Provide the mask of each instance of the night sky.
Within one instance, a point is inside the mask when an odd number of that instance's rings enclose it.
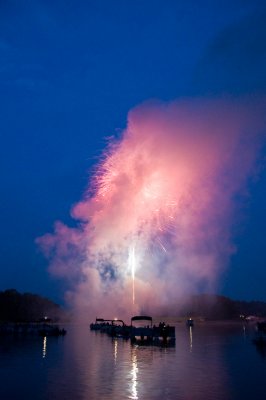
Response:
[[[71,226],[70,208],[81,198],[93,169],[106,145],[108,136],[118,136],[125,127],[129,110],[148,99],[158,99],[165,102],[183,98],[250,97],[254,99],[266,95],[266,8],[261,1],[247,0],[202,1],[154,0],[99,0],[95,1],[39,0],[2,0],[0,4],[0,139],[1,186],[0,209],[1,226],[0,251],[1,256],[0,289],[15,288],[20,291],[38,293],[61,302],[65,291],[64,281],[50,276],[47,269],[48,263],[36,245],[36,238],[53,231],[54,221],[60,220]],[[266,256],[265,252],[266,222],[266,172],[264,167],[266,152],[262,148],[257,176],[249,182],[249,193],[241,204],[243,211],[237,225],[233,226],[236,251],[220,282],[219,293],[236,299],[249,300],[266,300]]]

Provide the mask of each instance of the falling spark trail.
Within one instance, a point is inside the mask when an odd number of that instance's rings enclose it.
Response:
[[[132,298],[133,306],[135,303],[135,248],[134,246],[130,248],[129,257],[129,264],[131,269],[132,283]]]

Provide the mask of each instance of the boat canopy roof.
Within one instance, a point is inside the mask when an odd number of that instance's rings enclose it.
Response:
[[[131,319],[131,321],[135,321],[140,320],[138,321],[143,320],[147,320],[152,321],[152,317],[148,316],[133,316]]]

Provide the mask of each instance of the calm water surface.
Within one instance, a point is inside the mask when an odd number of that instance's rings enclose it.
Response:
[[[244,330],[242,324],[200,323],[189,329],[181,323],[176,323],[176,346],[171,348],[132,345],[127,341],[120,339],[113,339],[104,334],[89,331],[88,326],[67,326],[68,334],[60,338],[0,337],[0,400],[42,399],[47,400],[141,399],[172,399],[197,400],[264,399],[266,391],[266,355],[258,351],[252,342],[253,328],[248,326]]]

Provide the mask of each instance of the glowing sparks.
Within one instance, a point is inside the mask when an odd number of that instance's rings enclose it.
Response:
[[[135,252],[135,248],[134,246],[130,248],[129,253],[129,266],[131,271],[132,281],[132,300],[133,306],[135,303],[135,271],[136,265]]]

